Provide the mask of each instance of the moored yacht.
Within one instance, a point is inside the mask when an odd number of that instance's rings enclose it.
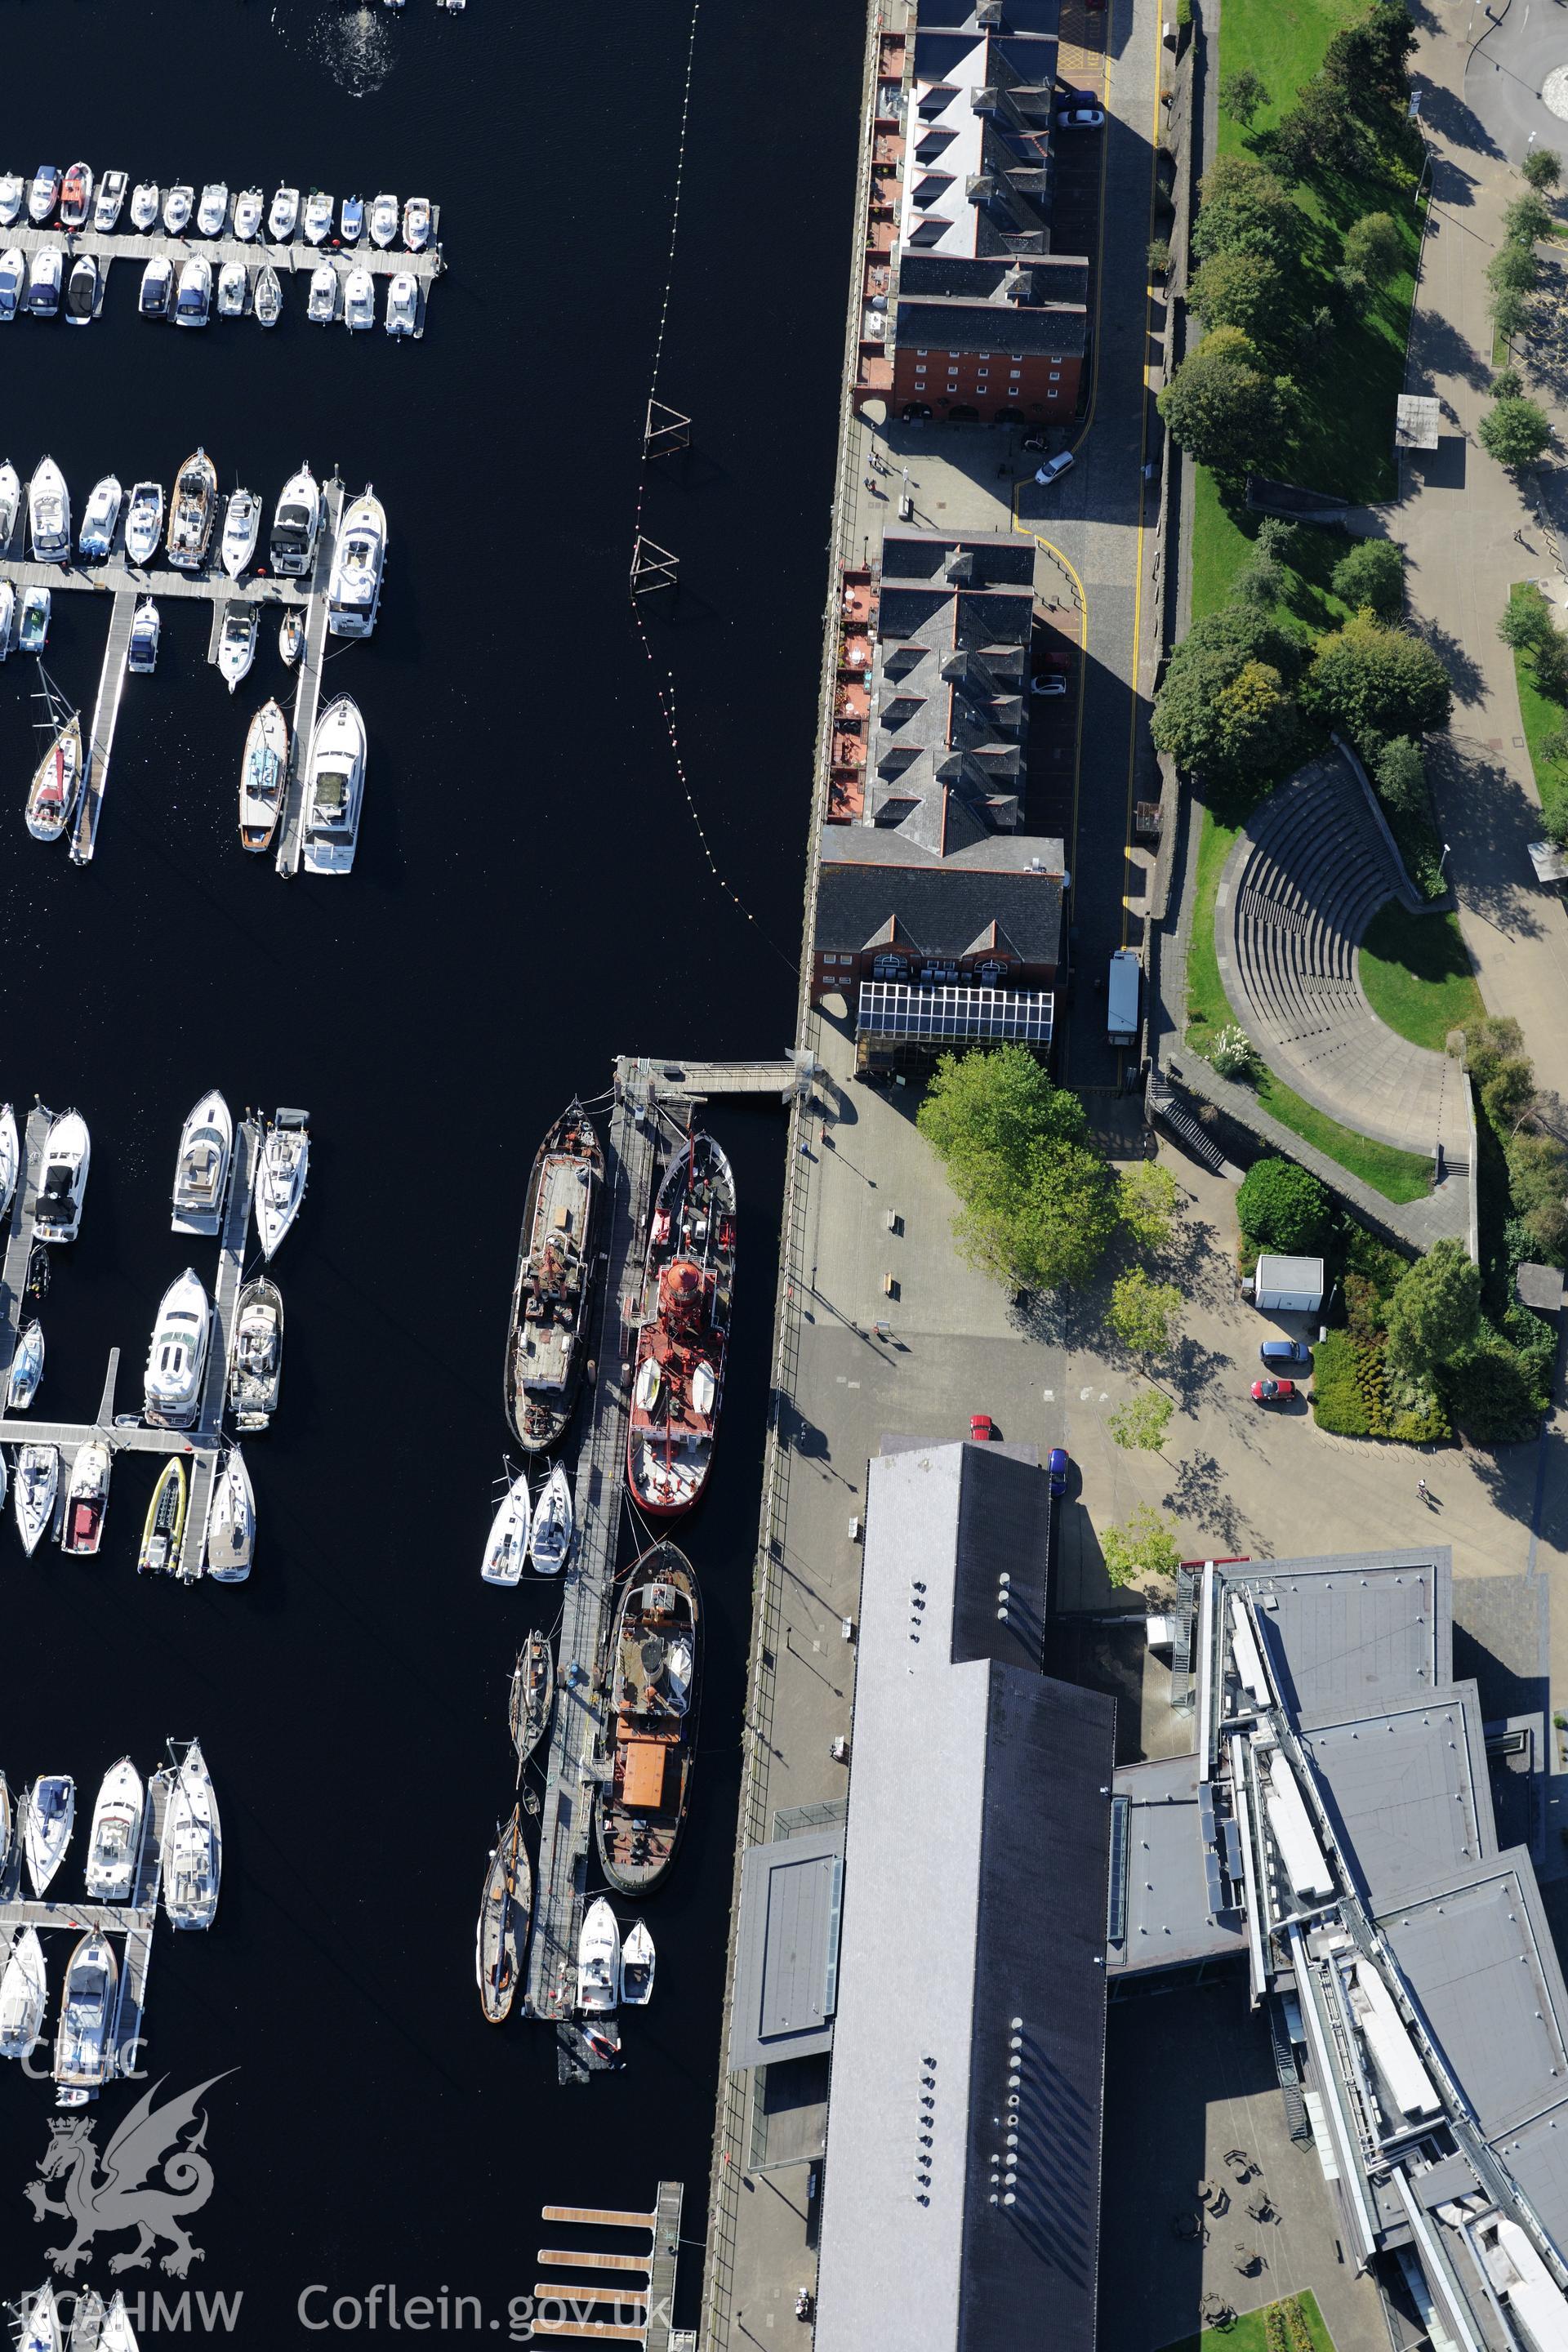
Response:
[[[160,193],[156,183],[139,183],[133,190],[131,197],[130,218],[132,227],[142,234],[152,229],[158,218]]]
[[[239,1445],[228,1448],[214,1483],[205,1529],[205,1559],[206,1573],[216,1582],[236,1583],[247,1580],[253,1561],[256,1524],[254,1492]]]
[[[251,668],[254,659],[258,633],[257,607],[247,600],[229,604],[226,611],[219,643],[217,667],[232,695]]]
[[[108,556],[111,551],[123,495],[119,478],[111,474],[100,479],[90,493],[79,533],[79,548],[81,555],[100,558]]]
[[[381,249],[387,249],[395,243],[398,233],[400,216],[397,200],[395,194],[384,193],[377,195],[371,209],[369,229],[373,243]]]
[[[286,577],[302,577],[311,568],[321,521],[321,503],[319,487],[306,462],[284,486],[276,509],[270,533],[270,556],[273,572]]]
[[[132,565],[146,565],[155,554],[162,531],[163,503],[163,494],[161,484],[143,480],[134,485],[127,509],[124,540],[126,560]]]
[[[124,171],[113,170],[105,173],[100,184],[94,206],[93,227],[99,234],[108,234],[114,230],[124,205],[128,184],[128,175]]]
[[[275,243],[285,243],[292,237],[299,222],[300,205],[300,193],[298,189],[280,185],[274,194],[268,212],[268,229],[269,240]]]
[[[52,458],[46,457],[40,462],[28,484],[29,534],[35,562],[64,564],[70,559],[71,523],[69,497],[62,473]]]
[[[0,663],[6,658],[11,649],[11,642],[16,616],[16,593],[14,584],[8,581],[0,581]]]
[[[59,167],[44,163],[38,167],[28,190],[27,202],[28,219],[36,226],[41,226],[49,217],[59,196],[63,174]]]
[[[336,318],[339,286],[339,279],[333,265],[330,261],[320,264],[312,272],[308,293],[307,318],[312,323],[331,323]]]
[[[45,1339],[41,1326],[36,1318],[24,1326],[17,1338],[6,1385],[5,1405],[8,1412],[18,1412],[29,1409],[38,1388],[45,1362]]]
[[[646,2006],[651,1998],[656,1965],[656,1954],[652,1937],[645,1923],[638,1919],[624,1940],[622,1954],[622,2000],[626,2005]]]
[[[700,1654],[700,1609],[696,1580],[689,1560],[675,1545],[661,1541],[641,1556],[627,1575],[612,1639],[607,1693],[616,1716],[613,1777],[600,1787],[595,1828],[601,1864],[611,1885],[628,1895],[646,1895],[661,1881],[670,1867],[686,1821],[695,1752]]]
[[[58,2089],[57,2104],[81,2105],[110,2079],[113,2062],[112,2024],[119,1983],[119,1968],[111,1943],[102,1930],[93,1929],[80,1938],[68,1964],[55,2042],[52,2071]]]
[[[197,211],[196,222],[198,234],[214,239],[221,235],[227,215],[228,205],[228,192],[226,183],[205,184],[203,189]]]
[[[7,552],[13,536],[21,504],[21,488],[20,478],[15,466],[8,460],[0,465],[0,555]]]
[[[0,323],[7,323],[15,320],[23,303],[26,280],[26,259],[20,247],[10,247],[0,253]]]
[[[253,187],[241,193],[235,200],[233,222],[234,234],[238,240],[247,242],[257,239],[262,223],[265,199],[260,189]]]
[[[76,1795],[74,1780],[68,1775],[41,1776],[26,1792],[23,1835],[24,1856],[36,1896],[41,1897],[62,1862],[74,1828]]]
[[[59,201],[59,217],[62,227],[74,234],[85,226],[91,207],[94,181],[92,171],[85,163],[78,162],[69,166],[62,182]]]
[[[432,214],[429,201],[422,197],[410,197],[405,205],[403,215],[403,235],[405,246],[411,253],[424,250],[428,244],[432,226]]]
[[[340,215],[340,233],[343,243],[351,247],[357,244],[363,231],[365,221],[365,209],[363,198],[356,194],[345,197],[342,202]]]
[[[205,562],[216,515],[217,484],[216,467],[200,446],[184,463],[177,477],[170,513],[166,542],[169,560],[178,569],[192,571],[200,569]]]
[[[525,1201],[506,1351],[505,1398],[508,1418],[521,1445],[531,1453],[553,1448],[564,1433],[575,1403],[585,1361],[585,1337],[595,1269],[594,1233],[605,1170],[603,1145],[580,1103],[574,1100],[547,1131],[534,1158]]]
[[[23,1445],[16,1459],[12,1497],[18,1532],[26,1553],[30,1557],[52,1522],[58,1489],[59,1456],[55,1445],[30,1442]]]
[[[577,2006],[584,2014],[605,2014],[615,2011],[620,1998],[621,1950],[619,1930],[608,1902],[601,1895],[587,1909],[579,1938]]]
[[[46,245],[35,249],[29,266],[26,308],[30,315],[51,319],[58,314],[64,272],[64,256],[61,248],[53,245]]]
[[[200,1929],[210,1927],[218,1903],[221,1874],[221,1829],[214,1788],[198,1743],[192,1743],[170,1786],[163,1849],[162,1888],[166,1915],[175,1928]]]
[[[297,1215],[306,1190],[309,1160],[309,1116],[304,1109],[279,1108],[266,1127],[254,1198],[257,1231],[265,1258],[269,1261]]]
[[[47,646],[51,613],[51,593],[47,587],[35,584],[27,587],[24,592],[17,625],[17,646],[22,653],[31,654],[42,652]]]
[[[375,322],[374,285],[371,273],[362,268],[350,272],[344,287],[344,324],[350,331],[363,331],[373,328]]]
[[[128,667],[132,674],[150,675],[155,670],[161,631],[161,616],[156,603],[144,596],[137,605],[133,618],[128,656]]]
[[[7,1102],[0,1109],[0,1220],[4,1219],[10,1208],[20,1171],[21,1160],[20,1134],[13,1105]]]
[[[72,265],[66,290],[65,313],[68,323],[84,325],[92,321],[100,298],[102,280],[99,264],[92,255],[85,253],[78,256]]]
[[[174,269],[172,261],[166,255],[154,255],[146,263],[142,275],[138,299],[139,314],[144,317],[163,318],[167,316],[174,289]]]
[[[270,845],[278,822],[288,761],[288,724],[277,699],[270,699],[255,714],[247,732],[243,758],[239,793],[239,824],[243,847],[253,852],[265,851]]]
[[[560,1573],[569,1557],[574,1531],[574,1513],[570,1486],[565,1469],[558,1463],[552,1470],[540,1495],[531,1521],[529,1549],[532,1564],[541,1574],[552,1575]]]
[[[531,1911],[531,1871],[522,1834],[521,1805],[515,1810],[492,1855],[484,1887],[477,1935],[476,1967],[483,2012],[489,2022],[502,2023],[510,2011],[521,1977]]]
[[[114,1903],[125,1902],[131,1895],[144,1810],[144,1791],[142,1779],[129,1758],[123,1758],[104,1774],[91,1819],[85,1874],[88,1895],[96,1899]]]
[[[113,1461],[108,1444],[96,1436],[79,1447],[67,1486],[59,1547],[65,1553],[81,1557],[95,1556],[100,1548]]]
[[[138,1574],[172,1574],[179,1564],[188,1501],[187,1485],[184,1461],[177,1455],[167,1458],[155,1484],[145,1520],[138,1560]]]
[[[35,1238],[53,1244],[74,1241],[79,1227],[90,1160],[89,1130],[80,1114],[72,1109],[55,1118],[47,1133],[35,1218]]]
[[[228,1404],[237,1430],[260,1433],[268,1428],[279,1402],[284,1321],[280,1293],[275,1284],[264,1277],[248,1282],[239,1293],[236,1312],[235,1333],[228,1379]]]
[[[190,221],[195,192],[189,184],[180,184],[171,186],[165,193],[163,205],[163,215],[165,230],[171,236],[180,236]]]
[[[301,863],[308,873],[345,875],[353,866],[361,817],[366,766],[366,737],[358,705],[347,695],[336,698],[318,718],[311,740],[305,778]]]
[[[64,2352],[64,2325],[58,2307],[56,2289],[52,2284],[46,2284],[36,2294],[28,2297],[22,2314],[23,2330],[17,2352]]]
[[[243,262],[230,261],[222,267],[218,278],[216,309],[219,317],[231,318],[243,316],[248,294],[248,273]]]
[[[185,1119],[180,1138],[173,1191],[172,1228],[175,1231],[211,1236],[220,1230],[231,1162],[234,1135],[232,1116],[222,1093],[214,1088],[198,1100]]]
[[[35,1928],[24,1927],[13,1945],[0,1981],[0,2057],[25,2059],[41,2037],[47,2005],[47,1974],[42,1947]]]
[[[520,1768],[537,1747],[548,1727],[554,1693],[554,1662],[549,1641],[536,1630],[530,1632],[517,1659],[510,1685],[509,1717],[510,1732]]]
[[[187,259],[180,273],[174,316],[176,327],[201,328],[210,321],[213,279],[211,263],[205,254],[197,253]]]
[[[385,330],[390,335],[413,337],[418,332],[418,283],[411,273],[399,271],[394,275],[388,285],[385,315]]]
[[[495,1514],[488,1538],[481,1572],[484,1581],[512,1587],[519,1583],[527,1557],[531,1520],[531,1497],[526,1469],[512,1484]]]
[[[281,282],[276,269],[268,263],[258,273],[253,297],[254,316],[264,329],[269,329],[277,324],[281,313],[282,302]]]
[[[305,630],[303,612],[299,605],[286,608],[279,621],[279,655],[286,666],[290,667],[297,663],[303,647]]]
[[[97,2352],[139,2352],[137,2341],[127,2310],[123,2292],[116,2291],[109,2305],[98,2341]]]
[[[182,1429],[191,1427],[199,1409],[211,1328],[211,1307],[205,1286],[195,1271],[188,1266],[164,1294],[153,1329],[144,1375],[144,1417],[153,1425]]]
[[[303,217],[303,231],[305,237],[310,244],[318,246],[331,234],[333,216],[333,200],[331,194],[321,191],[312,191],[306,200]]]
[[[221,543],[221,562],[228,577],[237,580],[249,564],[256,550],[261,517],[260,500],[247,489],[239,488],[228,497]]]
[[[722,1394],[736,1258],[736,1199],[733,1175],[725,1154],[709,1135],[694,1132],[670,1162],[656,1199],[645,1265],[627,1443],[628,1484],[637,1507],[653,1517],[669,1517],[690,1508],[702,1492],[711,1467]]]
[[[0,175],[0,226],[8,227],[14,225],[19,215],[26,198],[26,184],[21,174],[8,172]]]
[[[83,762],[79,714],[72,713],[59,728],[35,772],[25,809],[27,830],[37,841],[53,842],[62,837],[76,805],[81,784]]]
[[[345,509],[338,528],[328,588],[328,629],[335,636],[364,637],[372,633],[377,615],[386,550],[386,520],[384,508],[370,486]]]

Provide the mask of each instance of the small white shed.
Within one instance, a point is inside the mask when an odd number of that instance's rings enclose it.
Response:
[[[1257,1262],[1254,1281],[1254,1303],[1260,1311],[1318,1315],[1321,1309],[1324,1289],[1324,1266],[1322,1258],[1260,1255]]]

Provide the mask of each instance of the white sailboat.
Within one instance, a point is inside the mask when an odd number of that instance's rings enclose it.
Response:
[[[655,1944],[645,1923],[638,1919],[626,1937],[622,1949],[622,2000],[627,2005],[646,2005],[651,1998],[656,1967]]]
[[[211,1307],[205,1286],[194,1269],[187,1267],[164,1294],[153,1331],[144,1376],[144,1417],[151,1425],[188,1429],[199,1409],[211,1328]]]
[[[309,1115],[305,1110],[279,1108],[266,1128],[255,1194],[255,1211],[258,1234],[265,1258],[270,1260],[299,1212],[307,1187],[309,1160]]]
[[[220,1229],[233,1148],[233,1118],[223,1094],[215,1088],[199,1099],[187,1117],[181,1132],[173,1192],[172,1228],[176,1232],[212,1235]]]
[[[579,1937],[577,2009],[585,2015],[611,2014],[618,2006],[621,1986],[621,1945],[618,1927],[609,1903],[602,1895],[588,1907]]]
[[[68,2352],[101,2352],[105,2312],[101,2298],[94,2288],[85,2287],[77,2291]]]
[[[6,1409],[12,1412],[26,1411],[30,1406],[39,1385],[45,1360],[45,1341],[40,1324],[35,1317],[23,1328],[17,1338],[7,1382]],[[5,1497],[0,1486],[0,1504]]]
[[[117,2290],[110,2305],[99,2342],[98,2352],[139,2352],[138,2343],[127,2311],[123,2294]]]
[[[221,1830],[216,1794],[198,1741],[190,1747],[171,1784],[164,1827],[162,1864],[162,1890],[166,1914],[175,1928],[204,1929],[211,1926],[217,1906],[221,1876]]]
[[[0,1983],[0,2057],[20,2059],[26,2057],[41,2037],[47,2000],[47,1972],[42,1947],[35,1928],[24,1927],[12,1948]]]
[[[270,845],[278,821],[289,754],[288,723],[277,699],[269,699],[255,715],[247,734],[239,791],[239,824],[243,847],[251,852],[264,851]]]
[[[29,1443],[23,1445],[17,1457],[13,1490],[13,1503],[18,1531],[26,1553],[31,1557],[53,1519],[58,1487],[59,1454],[52,1444]]]
[[[214,1484],[205,1532],[205,1571],[216,1582],[238,1583],[249,1578],[254,1555],[256,1519],[254,1490],[238,1444],[228,1449]]]
[[[75,1781],[68,1775],[41,1777],[26,1792],[22,1843],[28,1874],[36,1895],[41,1898],[64,1857],[75,1824]]]
[[[518,1475],[495,1514],[487,1542],[481,1573],[484,1580],[499,1585],[514,1586],[519,1582],[527,1556],[531,1516],[527,1470]]]
[[[559,1464],[553,1467],[541,1493],[533,1515],[530,1538],[530,1552],[535,1569],[544,1575],[560,1574],[570,1552],[574,1530],[574,1515],[570,1486],[565,1469]]]
[[[54,2287],[51,2284],[44,2286],[27,2302],[17,2352],[62,2352],[64,2338]]]
[[[87,1891],[93,1898],[119,1904],[131,1896],[144,1811],[144,1790],[142,1779],[129,1758],[123,1758],[104,1775],[95,1804],[89,1833],[86,1874]]]

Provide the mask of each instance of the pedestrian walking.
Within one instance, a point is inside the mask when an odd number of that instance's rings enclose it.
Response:
[[[1428,1504],[1430,1499],[1426,1480],[1423,1477],[1417,1479],[1416,1489],[1417,1498]]]

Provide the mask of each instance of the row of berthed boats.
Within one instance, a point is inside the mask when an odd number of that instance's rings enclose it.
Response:
[[[106,1771],[89,1820],[85,1872],[87,1901],[127,1915],[81,1920],[84,1931],[68,1960],[61,1989],[51,2066],[58,2105],[84,2105],[114,2075],[121,1971],[111,1937],[152,1924],[150,1915],[160,1897],[167,1920],[176,1929],[202,1931],[212,1927],[220,1896],[223,1841],[216,1796],[199,1741],[194,1741],[147,1785],[128,1756]],[[15,1901],[25,1869],[35,1899],[42,1902],[70,1846],[77,1816],[77,1788],[70,1775],[39,1776],[14,1804],[4,1775],[0,1773],[0,1890]],[[0,1977],[0,2058],[26,2062],[42,2039],[48,2011],[47,1968],[39,1930],[27,1923],[12,1938]],[[79,1906],[58,1905],[64,1926]]]
[[[327,192],[279,185],[268,205],[259,186],[231,194],[226,183],[206,183],[198,195],[193,186],[179,183],[163,188],[147,181],[132,186],[126,173],[113,169],[96,178],[91,166],[79,161],[68,168],[41,164],[30,181],[13,172],[0,173],[0,229],[14,226],[25,212],[30,226],[42,229],[54,222],[70,236],[89,228],[100,236],[115,232],[124,214],[132,232],[182,237],[191,229],[203,237],[253,242],[288,245],[298,237],[318,247],[331,238],[352,248],[364,238],[383,251],[401,243],[412,253],[430,247],[435,216],[428,198],[412,196],[400,205],[395,194],[383,192],[368,202],[357,194],[342,198],[340,211]]]
[[[203,328],[213,320],[253,316],[263,328],[277,326],[283,310],[284,280],[270,263],[255,268],[235,258],[217,266],[200,252],[189,255],[178,267],[168,254],[153,255],[145,264],[136,302],[140,317],[166,320],[182,328]],[[16,247],[0,249],[0,324],[25,315],[86,325],[100,314],[106,289],[107,268],[90,252],[70,257],[60,247],[45,243],[28,256]],[[375,278],[367,268],[324,261],[311,269],[307,296],[307,318],[311,323],[342,323],[351,332],[369,331],[377,323]],[[388,278],[381,323],[394,338],[415,337],[422,331],[422,303],[418,278],[401,269]]]
[[[107,2305],[95,2288],[86,2286],[70,2291],[72,2308],[68,2330],[58,2291],[51,2282],[23,2300],[17,2352],[138,2352],[138,2343],[121,2292],[116,2291]]]

